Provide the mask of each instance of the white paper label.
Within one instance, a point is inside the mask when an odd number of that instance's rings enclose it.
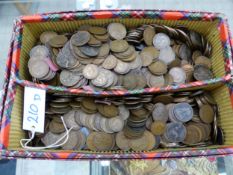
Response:
[[[46,92],[45,90],[37,89],[38,88],[25,87],[24,94],[24,106],[23,125],[23,129],[31,131],[34,126],[35,133],[36,132],[43,133],[44,131],[44,127],[45,109],[45,98]]]

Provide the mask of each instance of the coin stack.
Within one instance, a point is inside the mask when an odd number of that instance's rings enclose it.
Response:
[[[148,87],[163,87],[169,85],[186,83],[194,80],[206,80],[214,77],[211,71],[211,61],[209,57],[211,52],[211,46],[201,35],[182,26],[176,28],[172,28],[167,26],[153,24],[149,25],[143,25],[134,29],[127,30],[123,24],[119,23],[110,23],[107,27],[93,26],[86,25],[80,26],[76,32],[72,33],[59,34],[52,31],[46,31],[41,34],[40,39],[41,45],[34,46],[30,52],[30,58],[28,62],[29,72],[36,82],[45,83],[53,85],[61,85],[71,88],[82,88],[88,86],[93,89],[99,91],[106,89],[126,89],[130,90]]]
[[[45,134],[43,135],[37,135],[33,145],[37,146],[40,141],[46,146],[52,144],[65,135],[65,128],[59,116],[63,116],[66,127],[71,130],[68,140],[61,148],[67,150],[84,150],[101,151],[122,150],[145,151],[155,149],[159,147],[166,148],[178,148],[190,146],[205,146],[213,144],[222,144],[224,139],[222,130],[217,125],[217,105],[213,97],[208,92],[199,90],[200,91],[191,91],[171,93],[166,93],[158,95],[153,95],[147,94],[135,96],[113,97],[102,97],[98,98],[57,93],[47,96]],[[58,143],[62,143],[63,139]]]

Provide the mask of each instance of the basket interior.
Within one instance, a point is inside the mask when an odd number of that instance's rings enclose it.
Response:
[[[220,39],[220,35],[218,29],[218,20],[212,21],[199,21],[177,20],[169,20],[147,19],[130,19],[127,18],[123,19],[91,19],[87,20],[65,21],[48,22],[34,23],[30,23],[24,24],[22,42],[20,58],[20,65],[19,74],[21,79],[32,80],[28,72],[27,65],[30,50],[36,43],[41,33],[44,31],[52,30],[60,33],[71,32],[75,31],[80,25],[86,24],[102,26],[112,22],[119,22],[123,23],[127,27],[135,27],[139,26],[143,24],[164,24],[170,26],[183,25],[204,35],[211,44],[213,49],[211,57],[213,72],[216,77],[221,77],[225,75],[224,61],[223,50]],[[209,90],[212,94],[216,100],[219,106],[220,114],[218,121],[224,132],[225,140],[225,145],[233,145],[233,119],[232,115],[233,111],[230,99],[228,87],[225,85],[217,83],[219,84],[208,85],[202,88]],[[19,143],[20,139],[24,138],[28,135],[22,130],[23,102],[23,92],[24,88],[20,86],[16,86],[16,94],[11,115],[11,123],[8,149],[18,150],[22,148]],[[193,88],[189,88],[189,90],[193,90],[199,88],[197,87]],[[219,147],[218,145],[214,145],[209,148],[215,147]],[[159,149],[155,151],[162,151],[165,149]],[[193,148],[181,148],[187,150]],[[78,151],[81,152],[88,152],[86,151]],[[176,148],[171,150],[177,150]]]
[[[125,18],[123,19],[92,19],[84,20],[66,21],[48,22],[32,23],[28,23],[24,24],[21,49],[20,58],[20,65],[19,74],[21,79],[31,80],[28,70],[27,65],[29,58],[29,53],[31,49],[37,42],[41,33],[45,31],[51,31],[49,30],[55,31],[59,33],[73,32],[77,30],[79,26],[86,24],[93,25],[101,26],[105,26],[112,22],[120,22],[124,24],[128,28],[137,27],[143,24],[163,24],[168,26],[185,25],[188,29],[196,31],[200,33],[205,36],[207,40],[211,43],[212,47],[212,53],[211,57],[212,65],[212,69],[215,77],[221,77],[225,75],[224,61],[223,50],[220,39],[220,34],[218,28],[218,20],[212,21],[199,21],[177,20],[169,20],[147,19],[131,19]]]
[[[213,86],[207,86],[202,89],[209,90],[215,99],[219,107],[219,113],[218,122],[219,126],[223,129],[225,141],[223,146],[226,146],[233,145],[233,128],[232,130],[233,122],[233,116],[232,118],[233,111],[228,87],[225,85],[217,85]],[[11,123],[10,132],[9,145],[8,149],[21,149],[21,147],[19,143],[20,139],[27,137],[26,132],[22,130],[22,126],[23,106],[23,92],[24,88],[20,86],[17,86],[16,94],[15,98],[11,115]],[[218,147],[222,147],[218,145],[214,145],[209,147],[209,148]],[[193,148],[182,148],[182,150],[187,150]],[[164,151],[164,149],[158,149],[155,151]],[[78,151],[81,152],[88,152],[86,151]],[[171,149],[174,150],[178,150],[176,149]]]

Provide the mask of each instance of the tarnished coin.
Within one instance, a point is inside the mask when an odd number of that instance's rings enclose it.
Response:
[[[119,53],[117,52],[123,52],[127,50],[129,46],[127,41],[125,40],[115,40],[110,42],[110,47],[111,51]]]
[[[127,138],[126,138],[123,131],[121,131],[117,133],[116,136],[116,144],[121,150],[128,151],[130,148],[130,144],[129,146],[130,142],[129,144],[130,140]]]
[[[33,61],[33,64],[30,65],[29,70],[30,74],[34,77],[40,79],[46,76],[49,72],[49,66],[42,60],[36,60],[38,61]]]
[[[214,78],[214,76],[212,72],[207,67],[203,65],[195,65],[194,67],[194,71],[193,75],[196,80],[201,81],[210,79]]]
[[[130,71],[130,67],[129,64],[120,60],[117,60],[117,64],[115,68],[114,69],[115,72],[121,74],[125,74],[129,72]]]
[[[188,145],[198,143],[202,140],[202,133],[200,129],[200,127],[199,129],[196,125],[190,124],[186,126],[186,129],[187,133],[185,138],[183,142],[184,143]]]
[[[60,138],[64,136],[64,133],[58,134],[53,133],[50,131],[48,132],[43,136],[41,140],[44,145],[47,146],[51,145],[57,142]],[[56,144],[58,144],[63,142],[65,138],[61,140],[61,141]]]
[[[65,131],[65,127],[64,127],[63,123],[57,122],[57,121],[53,119],[50,123],[49,126],[49,130],[53,133],[57,134],[61,133]]]
[[[195,60],[195,65],[203,65],[210,69],[211,69],[212,64],[210,59],[204,56],[198,56]]]
[[[209,105],[207,104],[205,104],[201,106],[200,109],[199,114],[201,119],[204,123],[208,123],[208,124],[213,122],[214,118],[214,112],[213,108]]]
[[[77,131],[72,131],[72,129],[69,133],[69,137],[67,141],[63,146],[62,144],[62,149],[67,150],[73,150],[79,141],[79,137],[78,136]]]
[[[156,140],[153,134],[150,132],[146,130],[144,133],[145,136],[147,141],[146,144],[147,142],[147,148],[144,150],[148,151],[151,150],[155,147],[156,143]]]
[[[142,60],[142,66],[146,67],[147,66],[148,66],[152,63],[154,58],[153,58],[152,54],[151,54],[147,52],[142,52],[141,51],[140,56]]]
[[[59,47],[57,48],[62,47],[66,44],[66,43],[68,40],[66,36],[62,35],[58,35],[56,36],[55,36],[49,40],[49,45],[56,48]]]
[[[153,43],[153,38],[155,34],[155,31],[153,27],[149,26],[147,27],[146,27],[143,33],[143,38],[145,43],[149,46],[151,46]]]
[[[82,46],[86,44],[90,39],[90,33],[86,31],[78,31],[78,32],[73,35],[72,34],[71,40],[70,40],[73,45],[78,46]]]
[[[46,44],[49,40],[58,35],[56,32],[52,31],[47,31],[43,32],[40,36],[40,39],[41,43]]]
[[[167,71],[167,65],[161,61],[156,61],[154,62],[148,66],[148,68],[152,74],[153,73],[155,75],[162,75],[166,73]]]
[[[83,70],[83,76],[88,79],[94,79],[98,76],[99,72],[99,68],[95,65],[93,64],[89,64],[85,66]]]
[[[47,47],[43,45],[36,45],[38,46],[34,46],[31,50],[29,54],[30,56],[30,58],[38,58],[36,59],[41,58],[45,58],[49,56],[49,51]]]
[[[113,55],[109,55],[104,61],[102,65],[104,67],[102,68],[109,69],[114,69],[116,67],[117,63],[117,58]]]
[[[148,139],[144,133],[141,137],[134,139],[130,139],[129,145],[130,143],[130,148],[134,151],[140,151],[147,150],[148,143]]]
[[[94,100],[93,98],[83,98],[82,103],[81,101],[81,106],[82,106],[88,110],[94,111],[97,112],[97,105]]]
[[[60,81],[64,86],[68,86],[69,87],[73,86],[78,83],[81,79],[82,77],[80,73],[73,72],[66,70],[62,70],[62,72],[60,74]]]
[[[87,56],[92,57],[94,57],[98,55],[100,50],[99,47],[93,47],[86,45],[79,47],[80,51]]]
[[[154,108],[152,112],[152,114],[154,121],[160,121],[167,122],[168,118],[168,111],[165,105],[161,103],[156,103],[154,106]]]
[[[183,69],[178,67],[175,67],[169,70],[169,74],[173,77],[173,81],[176,83],[180,84],[181,83],[185,83],[186,78],[186,74],[184,70]]]
[[[162,48],[160,51],[158,59],[168,65],[172,63],[175,59],[175,54],[173,50],[169,45],[168,47]]]
[[[150,127],[151,132],[155,135],[162,135],[165,131],[166,125],[167,124],[162,121],[156,121],[151,124],[151,129]]]
[[[166,127],[166,130],[164,135],[166,139],[170,142],[178,143],[179,142],[183,142],[186,136],[187,131],[186,130],[185,126],[181,123],[177,122],[170,122],[172,123],[168,123]]]
[[[165,83],[164,77],[162,76],[150,76],[149,81],[148,83],[147,81],[147,83],[149,87],[163,87]]]
[[[171,94],[160,94],[162,95],[155,96],[153,99],[153,103],[160,103],[158,102],[165,104],[165,105],[168,104],[172,103],[174,99]]]
[[[94,26],[92,26],[88,28],[88,31],[93,34],[99,35],[103,35],[103,34],[107,33],[107,32],[106,28],[102,27]]]
[[[164,48],[168,46],[170,46],[170,41],[171,43],[170,39],[166,34],[162,33],[157,33],[153,38],[153,44],[155,47],[155,48],[159,49],[159,50]]]
[[[174,107],[173,111],[176,118],[181,122],[187,122],[191,120],[193,116],[193,110],[191,106],[187,103],[178,103],[174,105]]]
[[[64,118],[64,121],[67,127],[68,128],[72,128],[74,130],[79,130],[81,127],[76,123],[75,118],[75,111],[73,110],[71,111],[70,111],[66,114],[65,114],[63,118]]]
[[[124,126],[124,120],[119,117],[114,117],[108,120],[108,121],[110,129],[114,132],[118,132],[122,130]]]
[[[113,23],[109,24],[107,29],[109,34],[111,37],[112,38],[117,40],[121,40],[121,39],[125,38],[126,34],[126,29],[124,25],[120,23]]]

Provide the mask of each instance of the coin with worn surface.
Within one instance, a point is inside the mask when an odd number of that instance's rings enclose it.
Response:
[[[29,71],[32,76],[39,79],[45,77],[49,72],[49,66],[42,60],[36,60],[38,61],[33,61],[33,65],[32,63],[30,67],[29,66]]]
[[[117,64],[115,68],[114,69],[115,72],[119,74],[125,74],[129,72],[130,70],[130,65],[127,63],[120,60],[117,60]]]
[[[49,45],[56,48],[59,47],[57,48],[62,47],[63,47],[68,40],[66,36],[62,35],[59,35],[55,36],[49,40]]]
[[[88,28],[88,31],[93,34],[99,35],[103,35],[103,34],[107,33],[107,32],[106,28],[102,27],[94,26],[92,26]]]
[[[154,108],[152,112],[152,114],[154,121],[160,121],[167,122],[168,118],[168,113],[167,109],[165,105],[161,103],[156,103],[154,106]]]
[[[175,57],[176,59],[175,54],[173,50],[169,45],[168,47],[162,48],[160,51],[158,59],[168,65],[172,63],[175,59]]]
[[[174,99],[173,98],[171,94],[160,94],[162,95],[155,96],[153,99],[153,103],[160,103],[158,102],[165,104],[165,105],[173,102]]]
[[[173,77],[173,81],[176,83],[180,84],[181,83],[185,83],[186,78],[186,74],[184,70],[183,69],[178,67],[175,67],[169,70],[169,74]]]
[[[211,69],[212,64],[210,59],[204,56],[198,56],[195,60],[195,65],[203,65],[210,69]]]
[[[60,81],[64,86],[68,86],[69,87],[73,86],[78,83],[81,79],[82,78],[80,73],[77,73],[66,70],[62,70],[62,72],[60,74]]]
[[[118,132],[122,130],[124,126],[124,120],[119,117],[114,117],[108,120],[109,123],[109,126],[113,132]]]
[[[212,72],[207,67],[203,65],[195,65],[194,67],[194,71],[193,75],[196,80],[201,81],[210,79],[214,78],[214,76]]]
[[[164,135],[166,139],[170,142],[178,143],[179,142],[183,142],[186,136],[187,131],[186,130],[185,126],[181,123],[177,122],[171,122],[166,125],[166,130]]]
[[[117,52],[123,52],[127,50],[129,46],[127,41],[125,40],[115,40],[110,42],[110,47],[111,51],[119,53]]]
[[[165,132],[166,124],[165,122],[161,121],[156,121],[151,124],[151,129],[150,127],[151,132],[155,135],[161,135]]]
[[[191,106],[187,103],[178,103],[174,105],[174,107],[173,111],[176,118],[181,122],[187,122],[191,120],[193,116],[193,110]]]
[[[47,146],[51,145],[58,141],[60,138],[64,136],[64,133],[58,134],[53,133],[50,131],[46,133],[45,134],[42,138],[41,140],[44,145]],[[56,144],[58,144],[63,142],[65,138],[61,140],[61,141]]]
[[[75,111],[73,110],[71,111],[70,111],[66,114],[63,116],[65,124],[66,124],[67,128],[72,128],[74,130],[79,130],[81,127],[76,123],[75,118]]]
[[[152,74],[157,75],[162,75],[166,73],[167,71],[167,66],[164,62],[160,61],[156,61],[154,62],[148,66],[148,68]]]
[[[150,76],[149,81],[147,83],[149,87],[163,87],[165,83],[164,77],[162,76]]]
[[[148,139],[144,133],[142,136],[142,137],[137,138],[135,139],[131,139],[129,143],[130,144],[130,148],[135,151],[141,151],[146,150],[148,145],[148,140],[146,139]]]
[[[52,31],[47,31],[43,32],[40,36],[40,39],[41,43],[46,44],[49,40],[58,35],[56,32]]]
[[[86,31],[78,31],[78,32],[73,35],[72,35],[71,39],[71,43],[76,46],[82,46],[86,44],[90,39],[90,33]]]
[[[53,133],[57,134],[61,133],[65,131],[65,128],[63,124],[63,123],[55,121],[57,120],[52,120],[49,125],[49,130]]]
[[[153,44],[155,47],[155,48],[159,49],[159,50],[164,48],[168,46],[170,46],[170,41],[171,43],[170,39],[166,34],[162,33],[157,33],[153,38]]]
[[[93,47],[86,45],[79,47],[80,51],[85,55],[89,57],[94,57],[98,55],[100,50],[99,47]]]
[[[89,64],[85,66],[83,70],[83,76],[88,79],[94,79],[98,76],[99,72],[99,68],[95,65],[93,64]]]
[[[44,58],[43,59],[49,56],[49,51],[47,47],[43,45],[37,45],[35,46],[31,49],[31,50],[29,54],[30,56],[30,58],[38,58],[36,59],[40,58]]]
[[[100,68],[98,76],[95,78],[91,80],[92,84],[98,87],[102,87],[106,85],[108,82],[107,75],[106,77],[105,71],[104,71],[101,69]]]
[[[119,105],[121,106],[118,106],[119,114],[118,113],[119,117],[120,117],[124,120],[128,119],[130,114],[129,110],[123,105]]]
[[[156,140],[153,134],[150,132],[146,130],[144,133],[145,136],[147,141],[146,144],[147,142],[147,147],[148,148],[144,149],[148,151],[151,150],[155,147],[156,143]]]
[[[200,109],[199,113],[201,120],[205,123],[212,123],[214,119],[214,112],[213,108],[209,105],[207,104],[205,104],[201,106]]]
[[[102,65],[104,67],[102,68],[109,69],[114,69],[116,67],[117,63],[117,59],[114,55],[111,55],[107,56],[107,57],[104,61]]]
[[[153,38],[155,34],[155,31],[153,27],[149,26],[147,27],[146,27],[143,33],[143,38],[145,43],[149,46],[151,46],[153,43]]]
[[[121,150],[128,151],[130,148],[129,141],[131,141],[127,138],[125,136],[123,131],[121,131],[117,133],[116,136],[116,144]]]
[[[69,137],[67,141],[63,146],[62,144],[62,149],[67,150],[73,150],[77,144],[79,140],[78,136],[77,138],[78,134],[77,136],[77,131],[72,131],[72,129],[69,133]]]
[[[202,133],[200,129],[195,125],[190,124],[186,126],[187,133],[185,138],[183,142],[184,143],[188,145],[197,143],[201,141],[202,137]]]
[[[113,23],[109,24],[107,29],[109,34],[111,38],[118,40],[120,40],[124,38],[125,38],[127,31],[126,33],[126,29],[124,25],[120,23]]]

